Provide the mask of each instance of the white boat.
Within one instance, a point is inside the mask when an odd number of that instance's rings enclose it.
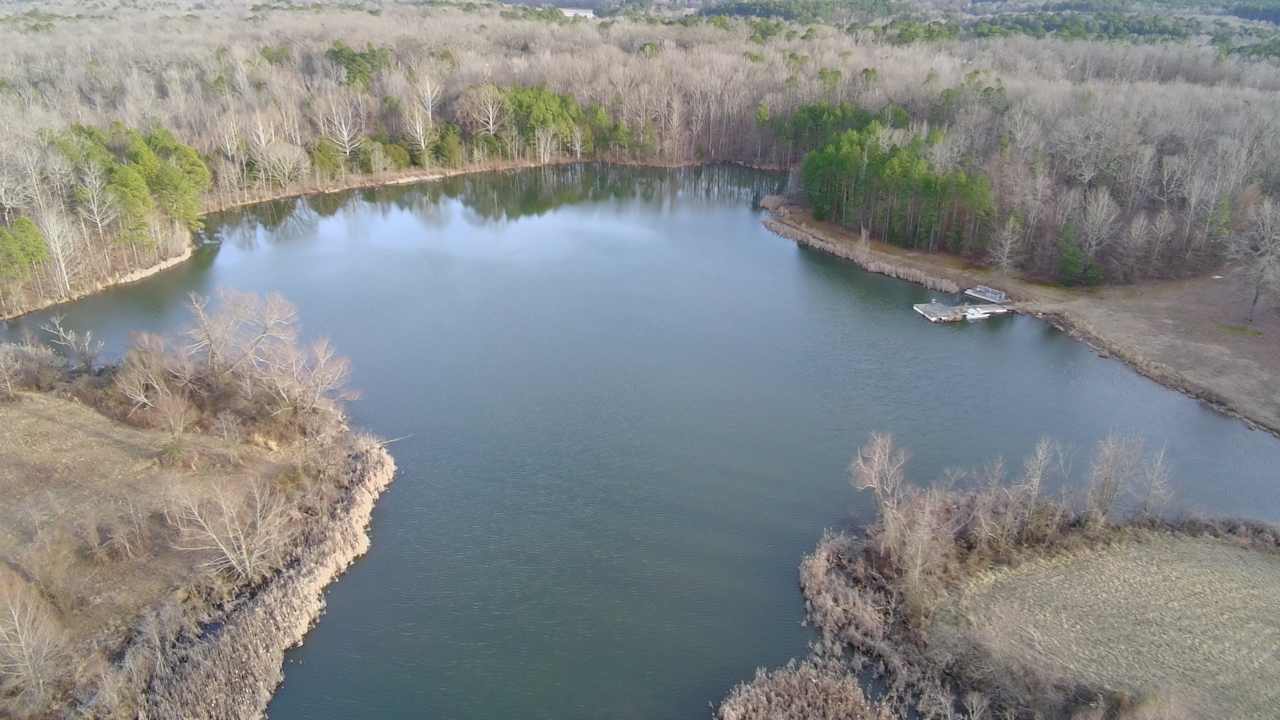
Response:
[[[992,316],[993,313],[987,310],[980,308],[969,308],[964,311],[964,316],[966,320],[973,321],[986,319]]]

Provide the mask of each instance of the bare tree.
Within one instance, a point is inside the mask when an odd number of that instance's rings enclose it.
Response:
[[[184,393],[171,391],[161,394],[157,399],[154,406],[156,412],[170,436],[175,441],[181,438],[191,424],[196,418],[196,410]]]
[[[60,298],[67,299],[72,296],[72,279],[76,272],[77,245],[75,236],[76,232],[65,216],[60,207],[45,206],[37,213],[35,220],[44,238],[50,261],[54,269]]]
[[[11,400],[16,397],[20,367],[17,355],[13,350],[13,346],[6,344],[0,344],[0,400]]]
[[[1113,514],[1117,500],[1132,488],[1142,469],[1143,443],[1140,439],[1112,434],[1097,443],[1091,467],[1086,497],[1087,505],[1091,520],[1099,524],[1106,524]]]
[[[906,455],[904,451],[895,449],[893,438],[890,434],[875,433],[855,457],[850,469],[852,485],[859,490],[869,490],[873,492],[882,506],[894,506],[902,497],[905,478],[904,469],[906,462]]]
[[[406,129],[411,147],[421,164],[426,165],[432,147],[436,140],[436,130],[429,113],[416,105],[410,109],[406,122]]]
[[[413,68],[414,80],[414,85],[416,92],[416,102],[415,107],[422,112],[424,121],[429,129],[434,129],[436,112],[441,100],[443,88],[432,74],[430,69],[424,65]]]
[[[1012,214],[1001,227],[994,237],[990,250],[990,260],[992,264],[1001,270],[1006,272],[1013,268],[1017,261],[1023,234],[1021,222]]]
[[[108,190],[106,174],[98,164],[90,163],[81,174],[76,192],[80,212],[83,217],[94,225],[100,243],[106,241],[106,231],[119,216],[119,209],[114,197]]]
[[[19,707],[29,710],[44,710],[49,698],[66,674],[67,642],[65,631],[54,610],[31,585],[6,570],[0,577],[0,678],[7,693],[12,693]]]
[[[362,95],[343,89],[332,89],[320,100],[318,107],[321,132],[325,138],[332,142],[349,162],[351,155],[363,144],[365,130],[365,113]]]
[[[1095,258],[1099,252],[1111,239],[1115,223],[1119,214],[1119,207],[1113,199],[1109,190],[1103,186],[1091,190],[1086,194],[1084,213],[1083,249],[1090,258]]]
[[[1144,517],[1158,517],[1166,510],[1175,496],[1170,483],[1170,467],[1165,448],[1161,448],[1143,466],[1138,476],[1133,492],[1139,504],[1138,511]]]
[[[7,156],[8,148],[3,148],[0,152],[0,216],[5,224],[11,222],[18,212],[28,207],[32,200],[32,186],[26,175],[12,159]]]
[[[56,346],[63,348],[67,355],[79,369],[85,372],[92,372],[104,347],[104,341],[94,339],[92,329],[83,333],[63,326],[64,317],[60,315],[55,315],[40,328],[50,336],[50,342]]]
[[[1175,224],[1171,213],[1167,208],[1163,208],[1156,216],[1150,227],[1150,241],[1147,253],[1149,269],[1147,274],[1154,275],[1160,271],[1160,260],[1175,230]]]
[[[965,712],[968,720],[987,720],[991,712],[991,702],[982,694],[975,691],[970,691],[965,695],[964,704]]]
[[[296,309],[279,294],[270,294],[264,299],[256,295],[231,291],[221,291],[218,296],[221,305],[216,312],[210,308],[209,299],[193,294],[190,299],[195,324],[187,333],[190,343],[186,349],[188,354],[202,362],[215,382],[223,382],[229,374],[248,366],[260,367],[266,364],[263,348],[272,343],[292,343],[297,336]]]
[[[559,136],[555,129],[550,127],[539,127],[535,129],[535,145],[537,149],[538,161],[542,163],[549,163],[552,159],[559,145]]]
[[[506,125],[508,112],[506,96],[498,87],[492,84],[486,84],[468,89],[459,100],[459,114],[465,125],[474,132],[496,138]]]
[[[349,360],[337,355],[331,344],[325,340],[318,340],[305,350],[292,343],[276,343],[269,346],[264,354],[262,381],[271,391],[277,402],[276,414],[288,412],[293,415],[304,415],[320,411],[326,407],[329,399],[343,393],[350,374]]]
[[[203,566],[215,572],[228,573],[241,581],[254,582],[275,571],[287,552],[292,538],[292,518],[280,495],[265,480],[255,479],[248,482],[244,496],[238,498],[221,486],[214,487],[211,497],[203,498],[190,492],[180,493],[176,500],[178,507],[175,520],[182,537],[177,546],[181,550],[210,554]]]
[[[304,178],[310,167],[310,161],[305,149],[291,143],[277,140],[268,143],[255,154],[262,174],[271,183],[283,188]]]
[[[1247,231],[1231,238],[1228,247],[1228,257],[1240,265],[1240,271],[1247,281],[1251,296],[1247,320],[1252,323],[1259,300],[1265,293],[1280,291],[1280,204],[1268,198],[1250,211],[1249,217],[1250,223]]]

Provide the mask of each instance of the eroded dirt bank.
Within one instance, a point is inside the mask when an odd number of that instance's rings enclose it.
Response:
[[[1017,311],[1042,318],[1094,347],[1102,355],[1114,355],[1145,376],[1205,402],[1252,425],[1280,436],[1280,313],[1260,308],[1253,324],[1243,323],[1245,290],[1229,274],[1186,280],[1146,283],[1141,285],[1077,290],[1042,283],[969,263],[958,257],[912,251],[863,238],[840,226],[814,220],[808,209],[772,195],[761,203],[772,215],[763,222],[772,231],[795,242],[856,262],[866,270],[917,283],[944,293],[983,284],[1007,291]]]

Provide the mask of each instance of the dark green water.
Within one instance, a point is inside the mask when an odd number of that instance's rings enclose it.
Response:
[[[872,430],[890,430],[912,451],[912,476],[927,482],[948,466],[973,466],[999,454],[1018,461],[1043,433],[1083,448],[1112,430],[1139,432],[1168,448],[1185,505],[1208,511],[1280,520],[1280,442],[1160,387],[1037,321],[1019,317],[950,326],[929,326],[909,308],[931,293],[801,248],[762,229],[751,199],[776,187],[778,178],[736,170],[646,171],[587,167],[466,178],[432,185],[275,203],[213,220],[206,235],[222,241],[180,268],[63,308],[69,326],[96,329],[117,353],[132,330],[171,331],[185,320],[184,297],[225,287],[281,291],[298,305],[308,334],[327,335],[354,361],[355,422],[387,437],[411,436],[392,446],[402,472],[375,512],[372,550],[329,593],[329,611],[286,666],[286,681],[269,712],[276,719],[424,718],[703,719],[733,683],[807,650],[796,564],[824,530],[865,511],[845,481],[847,459]],[[39,316],[12,325],[10,333],[40,324]]]

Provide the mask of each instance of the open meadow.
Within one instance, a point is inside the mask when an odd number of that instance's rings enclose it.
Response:
[[[1146,532],[1135,539],[1096,549],[1028,562],[1016,568],[1000,568],[971,579],[954,604],[937,614],[929,634],[935,647],[975,641],[991,653],[995,671],[1025,672],[1029,670],[1139,697],[1160,697],[1185,708],[1191,716],[1254,719],[1272,718],[1280,702],[1280,653],[1280,554],[1242,547],[1223,540]]]

